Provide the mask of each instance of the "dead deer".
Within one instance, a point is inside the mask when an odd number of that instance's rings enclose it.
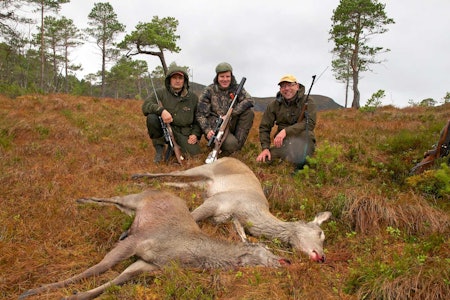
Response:
[[[270,213],[268,201],[256,176],[246,164],[234,158],[228,157],[223,157],[210,164],[206,164],[182,171],[176,171],[168,173],[146,173],[132,175],[134,179],[146,177],[152,178],[168,176],[175,177],[198,178],[193,181],[184,183],[180,182],[166,182],[165,184],[182,188],[191,185],[206,188],[207,197],[202,204],[191,213],[196,221],[212,217],[215,222],[221,223],[231,219],[241,239],[246,242],[245,230],[253,236],[263,236],[271,239],[276,238],[291,245],[294,250],[302,251],[314,261],[325,262],[325,256],[323,250],[323,244],[325,237],[320,225],[331,217],[331,212],[322,212],[317,214],[313,221],[309,222],[298,221],[294,222],[285,222],[278,219]]]
[[[119,285],[144,272],[154,273],[164,266],[172,262],[176,262],[182,267],[205,269],[222,268],[231,268],[243,266],[257,266],[278,267],[289,264],[288,260],[275,255],[264,246],[258,244],[234,243],[213,239],[202,232],[190,213],[184,201],[171,193],[152,190],[147,190],[141,193],[109,198],[86,198],[77,200],[82,203],[113,204],[126,213],[131,214],[135,212],[134,220],[125,239],[119,241],[115,247],[97,264],[81,273],[65,280],[45,285],[38,288],[29,290],[22,294],[19,299],[53,289],[60,288],[89,277],[99,275],[125,259],[135,256],[139,259],[128,267],[116,278],[94,289],[70,297],[67,299],[90,299],[99,295],[107,288],[112,285]]]

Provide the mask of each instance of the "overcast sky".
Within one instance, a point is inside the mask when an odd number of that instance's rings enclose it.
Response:
[[[179,53],[165,53],[167,63],[175,62],[179,65],[188,66],[193,70],[193,81],[206,85],[212,82],[217,64],[223,61],[229,62],[233,67],[237,82],[243,77],[247,78],[245,88],[254,97],[267,97],[276,95],[278,79],[288,73],[294,74],[308,91],[313,75],[317,75],[311,94],[319,94],[331,97],[339,104],[344,105],[345,95],[345,86],[335,80],[331,68],[333,42],[328,40],[333,11],[338,5],[340,0],[230,0],[226,1],[212,0],[109,0],[120,21],[126,26],[126,33],[133,32],[138,22],[151,22],[152,16],[176,18],[179,22],[177,33],[180,37],[178,44],[181,49]],[[450,88],[450,40],[449,36],[450,22],[450,0],[387,0],[379,2],[385,3],[387,16],[394,19],[395,23],[388,26],[389,31],[373,39],[370,45],[388,48],[392,51],[377,57],[387,61],[373,67],[373,72],[360,73],[361,106],[365,104],[372,94],[380,89],[385,90],[386,96],[383,100],[384,105],[392,104],[397,107],[408,107],[408,100],[418,102],[426,98],[432,98],[440,103]],[[71,57],[77,63],[82,64],[83,70],[80,76],[101,70],[101,58],[98,50],[92,43],[73,50]],[[86,28],[89,14],[95,3],[107,1],[73,0],[68,4],[63,4],[60,14],[74,20],[76,27]],[[133,58],[147,61],[150,70],[161,64],[156,56],[138,55]],[[349,93],[349,106],[354,94]],[[124,34],[117,39],[122,40]]]

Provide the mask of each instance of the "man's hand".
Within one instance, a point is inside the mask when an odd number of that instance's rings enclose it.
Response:
[[[189,135],[188,139],[188,143],[191,144],[196,144],[198,140],[196,135]]]
[[[210,130],[207,134],[207,139],[210,140],[214,135],[214,131],[212,130]]]
[[[164,109],[161,114],[161,117],[164,123],[168,124],[172,122],[173,122],[173,120],[172,116],[168,111]]]
[[[269,150],[270,149],[265,149],[257,156],[256,161],[261,162],[266,162],[266,160],[269,161],[271,160],[271,154]]]
[[[275,147],[280,148],[282,146],[284,138],[286,137],[286,133],[285,129],[283,129],[276,135],[274,139],[274,143]]]

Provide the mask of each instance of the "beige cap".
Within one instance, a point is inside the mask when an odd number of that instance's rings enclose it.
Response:
[[[285,82],[296,83],[297,81],[296,77],[292,75],[288,74],[286,75],[284,75],[279,81],[278,85],[279,85],[283,82]]]

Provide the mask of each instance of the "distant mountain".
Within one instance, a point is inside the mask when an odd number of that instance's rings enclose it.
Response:
[[[326,96],[320,95],[311,95],[315,102],[316,103],[317,111],[330,110],[343,108],[344,107],[338,104],[331,98]],[[264,111],[268,103],[269,103],[274,100],[275,100],[275,97],[269,97],[261,98],[253,97],[255,101],[255,105],[254,110],[257,111]]]
[[[317,111],[330,110],[344,108],[337,103],[331,98],[326,96],[320,95],[311,95],[315,101],[317,107]],[[265,97],[261,98],[257,97],[252,97],[255,101],[255,105],[254,110],[257,111],[264,111],[268,103],[276,99],[273,97]],[[193,92],[199,96],[202,92],[205,87],[204,85],[193,82],[190,83],[190,88]]]

